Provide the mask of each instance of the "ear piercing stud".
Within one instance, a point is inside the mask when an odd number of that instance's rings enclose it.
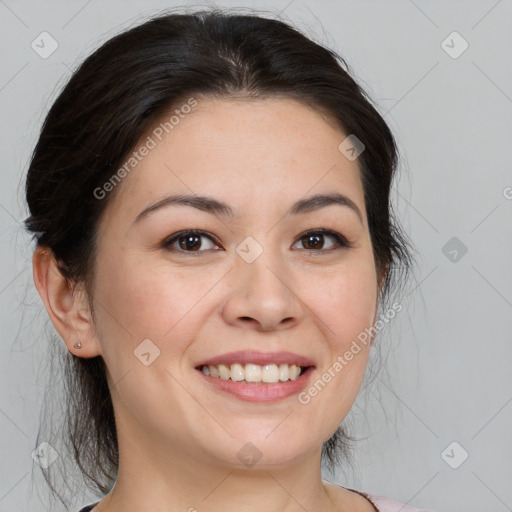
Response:
[[[81,346],[81,342],[77,342],[76,344],[75,342],[74,348],[76,349],[80,349],[82,345]]]

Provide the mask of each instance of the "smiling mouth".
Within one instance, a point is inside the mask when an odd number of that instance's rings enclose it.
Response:
[[[273,364],[259,365],[250,363],[246,364],[232,363],[234,364],[202,365],[195,368],[205,375],[219,380],[239,382],[243,384],[276,384],[296,380],[306,372],[312,366],[302,366],[295,364]]]

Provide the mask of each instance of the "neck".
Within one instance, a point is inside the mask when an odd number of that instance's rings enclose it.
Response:
[[[334,501],[331,486],[329,491],[321,477],[321,447],[317,452],[308,454],[293,463],[271,467],[254,465],[250,469],[206,462],[174,447],[163,449],[164,444],[143,436],[119,436],[119,468],[115,487],[97,508],[103,512],[123,512],[143,510],[152,510],[160,512],[189,511],[225,512],[233,509],[239,512],[303,512],[309,510],[332,512],[340,509],[339,495]]]

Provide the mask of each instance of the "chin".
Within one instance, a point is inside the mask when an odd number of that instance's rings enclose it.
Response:
[[[284,469],[294,464],[313,450],[315,446],[307,446],[307,442],[311,440],[304,436],[304,441],[300,442],[300,437],[295,436],[291,445],[289,440],[294,436],[288,432],[278,435],[274,432],[265,439],[267,433],[252,437],[246,435],[243,439],[231,439],[221,446],[210,438],[208,450],[220,464],[225,465],[231,468],[261,470]],[[211,447],[215,445],[218,449],[212,454]],[[263,432],[269,432],[266,428]]]

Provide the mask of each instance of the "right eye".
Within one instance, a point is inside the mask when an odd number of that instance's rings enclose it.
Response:
[[[213,237],[202,231],[198,230],[186,230],[174,234],[163,242],[162,246],[166,249],[172,252],[183,252],[196,253],[214,249],[219,247],[214,240]],[[202,240],[207,239],[209,242],[205,244]],[[203,248],[206,244],[207,248]]]

